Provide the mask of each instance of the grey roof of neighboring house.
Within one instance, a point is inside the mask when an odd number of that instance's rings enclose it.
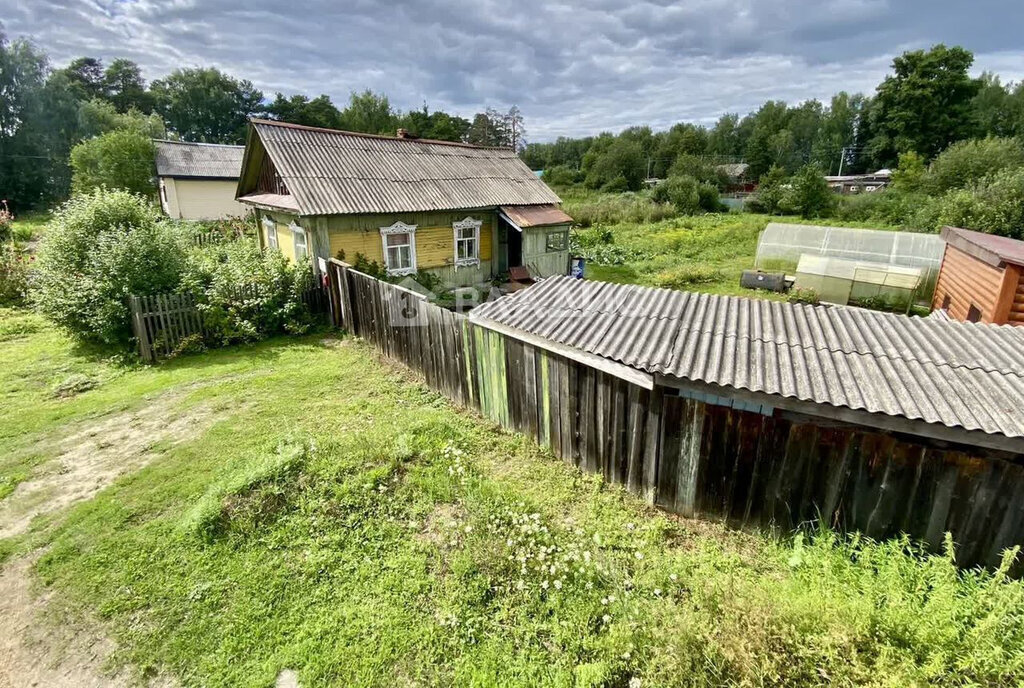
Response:
[[[473,309],[469,318],[484,325],[489,321],[618,362],[649,373],[923,421],[1014,438],[1024,437],[1024,328],[963,323],[897,315],[844,306],[817,306],[587,281],[557,277]]]
[[[303,215],[384,213],[480,208],[508,205],[557,204],[560,198],[536,176],[513,150],[501,148],[487,148],[431,140],[387,137],[300,126],[263,120],[251,120],[251,125]]]
[[[155,140],[157,176],[163,177],[186,178],[230,179],[237,180],[240,174],[244,150],[243,146],[183,142],[177,141]]]

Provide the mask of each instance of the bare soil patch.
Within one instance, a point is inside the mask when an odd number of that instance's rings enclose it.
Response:
[[[185,409],[176,408],[181,393],[161,396],[146,406],[102,417],[88,424],[58,442],[56,457],[45,465],[37,475],[19,484],[14,492],[0,503],[0,538],[18,535],[26,531],[34,517],[53,512],[93,496],[121,475],[139,469],[158,455],[154,445],[167,442],[174,444],[191,439],[205,430],[216,417],[207,404]]]

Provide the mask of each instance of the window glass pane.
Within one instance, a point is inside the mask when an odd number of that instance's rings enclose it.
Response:
[[[553,232],[546,235],[546,251],[551,252],[565,250],[567,243],[567,234],[564,232]]]
[[[400,261],[399,266],[401,268],[410,268],[412,264],[411,259],[411,247],[407,245],[399,248]]]
[[[460,228],[458,231],[459,238],[466,238],[471,239],[475,238],[475,228]]]
[[[396,246],[410,244],[409,233],[401,233],[399,234],[392,234],[386,235],[387,246]]]

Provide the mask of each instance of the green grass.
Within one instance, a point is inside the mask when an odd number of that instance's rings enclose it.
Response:
[[[0,561],[46,546],[34,570],[46,587],[86,618],[97,618],[119,644],[114,665],[128,665],[141,677],[160,672],[176,675],[185,686],[270,686],[285,667],[299,672],[301,685],[622,686],[639,677],[644,685],[1010,685],[1024,679],[1024,587],[1000,574],[960,573],[943,557],[910,557],[908,543],[873,544],[823,535],[780,542],[655,512],[621,490],[567,467],[521,437],[502,432],[424,388],[356,340],[323,335],[279,340],[179,359],[157,367],[130,366],[79,349],[31,315],[5,310],[0,323],[9,330],[0,382],[5,413],[0,421],[0,475],[29,479],[44,472],[64,438],[124,413],[140,419],[155,407],[169,417],[187,413],[198,422],[176,442],[156,440],[153,461],[74,508],[36,519],[27,535],[0,542]],[[95,383],[70,397],[53,393],[72,374]]]
[[[45,231],[46,226],[49,221],[49,213],[31,213],[27,214],[19,215],[12,224],[12,235],[15,241],[22,244],[33,241],[38,240]]]
[[[574,189],[561,192],[567,211],[583,225],[576,232],[576,237],[588,259],[585,274],[588,279],[763,298],[784,298],[776,293],[743,289],[739,283],[743,270],[753,269],[759,234],[770,221],[780,222],[868,227],[865,223],[847,222],[831,219],[806,220],[794,217],[778,217],[745,213],[712,214],[697,216],[680,216],[650,201],[647,194],[609,194]]]

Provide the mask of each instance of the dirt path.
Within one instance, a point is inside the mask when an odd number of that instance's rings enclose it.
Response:
[[[105,416],[81,427],[58,443],[55,458],[45,464],[34,478],[22,483],[0,505],[0,538],[24,533],[36,516],[57,511],[91,497],[124,474],[140,469],[160,454],[154,448],[157,443],[174,444],[194,438],[208,428],[216,418],[209,405],[182,409],[176,408],[184,392],[162,395],[141,408]],[[77,624],[61,623],[63,617],[50,591],[34,588],[31,567],[38,558],[41,553],[7,562],[0,570],[0,688],[21,688],[25,686],[83,688],[133,685],[128,675],[109,675],[103,667],[115,644],[99,632],[97,627],[79,628]],[[161,679],[149,685],[174,685]]]
[[[121,475],[142,468],[159,454],[151,450],[155,445],[165,441],[174,444],[190,439],[203,432],[215,419],[209,408],[202,406],[182,411],[173,409],[181,395],[165,395],[144,407],[103,417],[66,437],[58,445],[58,455],[44,466],[38,475],[18,485],[15,491],[0,503],[0,539],[25,533],[35,516],[56,511],[93,496]]]

